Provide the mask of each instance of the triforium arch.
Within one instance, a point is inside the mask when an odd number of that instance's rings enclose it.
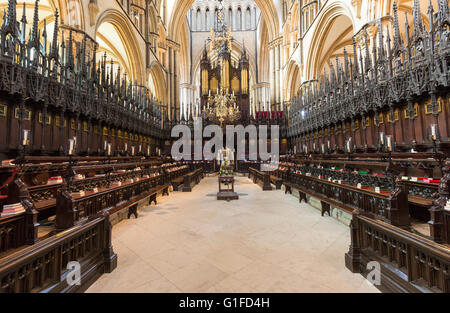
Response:
[[[55,20],[55,13],[58,11],[59,25],[69,26],[83,31],[85,27],[84,20],[83,6],[80,0],[65,1],[59,0],[22,0],[20,1],[16,1],[17,7],[17,14],[21,17],[23,13],[24,6],[28,27],[32,25],[34,16],[35,6],[38,5],[39,21],[39,29],[42,30],[46,25],[47,31],[53,29],[53,24]],[[8,0],[0,0],[0,12],[6,11],[8,4]]]
[[[80,29],[81,30],[85,30],[86,28],[84,13],[84,9],[83,4],[81,0],[73,0],[69,1],[59,0],[41,0],[41,4],[44,1],[48,2],[52,2],[55,7],[58,7],[62,24],[68,26]]]
[[[288,67],[286,75],[285,94],[287,99],[293,99],[296,97],[301,84],[300,69],[299,65],[293,60],[291,60]]]
[[[178,40],[178,32],[180,28],[180,23],[184,23],[187,12],[188,12],[195,0],[172,0],[172,11],[169,20],[168,26],[168,30],[169,38],[173,40]],[[278,12],[272,0],[255,0],[256,5],[259,7],[263,18],[267,23],[268,30],[269,34],[269,41],[273,40],[278,36],[280,27],[279,26]]]
[[[260,30],[258,35],[260,39],[260,44],[258,50],[258,79],[260,82],[264,81],[268,82],[270,78],[270,73],[269,62],[270,64],[269,55],[269,49],[268,49],[270,38],[269,40],[269,35],[267,29],[267,23],[263,20],[261,24]]]
[[[342,59],[344,48],[349,55],[353,54],[352,45],[352,39],[354,32],[356,22],[351,10],[343,2],[335,2],[326,8],[318,21],[314,31],[311,35],[308,45],[304,47],[307,52],[306,66],[304,76],[305,80],[315,79],[322,74],[323,70],[327,68],[331,60],[335,61],[336,57]]]
[[[160,63],[155,61],[150,66],[148,84],[153,95],[158,101],[163,103],[167,103],[167,91],[166,87],[167,82],[165,76],[164,69]]]
[[[124,51],[116,51],[116,53],[121,54],[117,56],[124,64],[120,64],[126,68],[129,79],[140,84],[147,81],[144,58],[141,51],[145,51],[145,45],[140,44],[136,39],[133,27],[125,16],[121,12],[111,9],[103,12],[97,21],[95,31],[96,37],[99,37],[102,25],[109,24],[113,27],[120,42],[123,46]],[[110,42],[109,47],[115,49],[113,42]]]

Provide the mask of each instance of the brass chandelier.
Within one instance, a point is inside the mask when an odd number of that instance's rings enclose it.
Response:
[[[216,95],[209,94],[207,107],[205,107],[202,113],[204,118],[211,121],[218,121],[222,127],[224,123],[233,123],[237,121],[241,118],[241,113],[239,109],[236,104],[236,98],[234,92],[231,94],[221,88]]]
[[[221,86],[215,95],[211,95],[211,90],[209,90],[208,102],[202,113],[204,118],[210,121],[219,121],[221,128],[225,122],[231,124],[241,119],[241,113],[236,103],[236,97],[234,92],[230,95],[227,82],[229,75],[229,64],[225,57],[225,56],[232,48],[231,28],[228,28],[224,19],[224,10],[222,0],[219,0],[219,9],[216,18],[215,29],[211,29],[211,35],[210,39],[211,43],[210,48],[210,52],[217,49],[221,71]]]

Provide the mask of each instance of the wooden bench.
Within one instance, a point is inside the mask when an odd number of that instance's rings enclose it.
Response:
[[[137,211],[139,202],[146,197],[149,197],[149,201],[148,203],[150,206],[153,202],[156,206],[157,204],[157,195],[161,193],[164,197],[169,195],[169,186],[170,185],[166,184],[164,185],[155,187],[147,193],[142,196],[144,197],[138,197],[141,199],[134,199],[127,204],[129,206],[128,209],[128,220],[133,214],[137,220],[138,216],[138,212]]]
[[[178,191],[178,189],[184,182],[184,177],[178,177],[176,178],[171,180],[171,185],[173,186],[173,190],[176,191]]]
[[[149,204],[150,206],[153,202],[156,206],[157,204],[157,195],[162,192],[162,196],[169,196],[169,186],[168,184],[164,184],[164,185],[156,187],[156,189],[155,191],[151,193],[149,200]]]
[[[340,184],[320,179],[315,177],[298,174],[293,174],[290,178],[296,182],[291,182],[290,188],[298,189],[300,194],[300,202],[307,199],[308,195],[321,201],[322,211],[322,215],[330,211],[331,207],[337,208],[350,214],[356,209],[358,209],[366,214],[400,227],[409,227],[410,223],[409,221],[408,198],[404,187],[401,183],[389,194],[384,194],[376,193],[374,189],[360,189],[355,186],[347,184]]]
[[[287,181],[284,181],[283,184],[285,187],[285,194],[290,194],[292,195],[293,184]]]
[[[199,168],[194,171],[185,175],[183,181],[183,192],[192,192],[192,188],[199,183],[204,176],[203,169]]]
[[[117,256],[113,250],[111,239],[112,229],[108,214],[105,213],[85,221],[72,228],[33,245],[14,252],[0,259],[0,293],[24,293],[39,292],[54,293],[65,292],[70,293],[83,292],[104,273],[110,273],[117,267]],[[70,285],[66,279],[69,272],[68,264],[74,260],[82,264],[80,271],[81,284]]]
[[[56,229],[66,229],[72,227],[84,219],[95,215],[104,210],[108,211],[111,215],[124,209],[129,209],[130,216],[135,213],[137,203],[149,197],[158,192],[159,188],[166,189],[166,186],[161,187],[162,175],[150,177],[140,177],[139,172],[131,172],[122,177],[120,186],[110,186],[108,177],[104,178],[103,186],[96,186],[99,192],[93,193],[86,193],[80,196],[71,194],[67,189],[62,189],[58,194],[56,205]],[[93,187],[89,185],[80,186],[80,190],[86,190]]]
[[[285,187],[285,194],[289,194],[288,193],[292,195],[292,190],[294,189],[298,191],[299,193],[299,199],[300,203],[303,201],[305,201],[305,203],[308,203],[307,198],[307,196],[305,192],[303,192],[301,187],[293,183],[292,183],[285,181],[284,180],[283,184]]]
[[[280,178],[272,175],[270,175],[270,179],[271,183],[275,185],[277,190],[281,190],[282,185],[283,183],[283,179]]]
[[[271,191],[273,190],[271,184],[270,178],[270,174],[267,172],[263,172],[253,168],[249,168],[249,178],[252,179],[255,184],[261,183],[261,188],[262,186],[263,191]]]

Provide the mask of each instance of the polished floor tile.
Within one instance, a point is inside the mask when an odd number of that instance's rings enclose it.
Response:
[[[321,217],[317,210],[306,204],[299,204],[297,199],[280,191],[265,192],[246,178],[237,178],[236,190],[240,195],[240,201],[220,202],[215,199],[218,178],[210,177],[205,179],[190,193],[173,192],[169,197],[161,198],[157,206],[148,207],[141,211],[139,218],[124,221],[113,228],[113,244],[119,260],[117,269],[113,273],[103,275],[87,292],[195,292],[231,293],[264,292],[276,293],[283,292],[377,292],[376,288],[368,284],[361,275],[353,274],[345,268],[344,257],[350,244],[350,235],[348,227],[329,217]]]

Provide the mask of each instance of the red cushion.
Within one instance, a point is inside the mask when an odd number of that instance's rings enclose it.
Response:
[[[3,200],[8,198],[8,196],[6,195],[0,195],[0,200]]]

